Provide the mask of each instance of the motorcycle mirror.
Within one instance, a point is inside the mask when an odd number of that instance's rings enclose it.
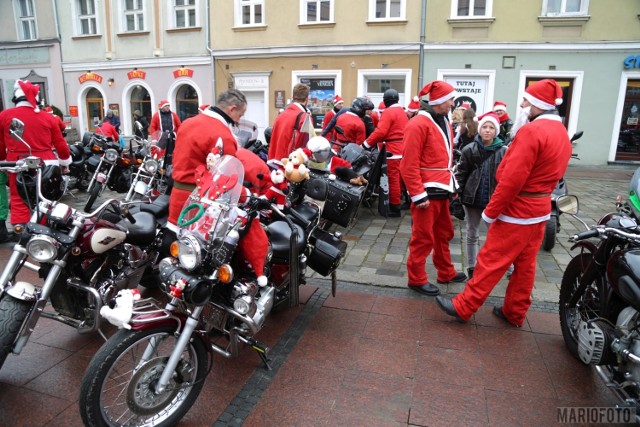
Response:
[[[16,140],[24,144],[28,148],[30,157],[32,154],[30,145],[22,138],[24,132],[24,122],[16,118],[12,118],[11,120],[9,132],[11,137]]]
[[[581,138],[582,137],[584,132],[581,130],[579,131],[578,131],[571,137],[570,141],[573,142]]]
[[[579,205],[578,198],[573,195],[564,195],[566,196],[561,196],[556,200],[556,204],[560,212],[565,213],[572,215],[576,215],[579,211]]]

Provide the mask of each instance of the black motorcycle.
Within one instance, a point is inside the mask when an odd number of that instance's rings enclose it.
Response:
[[[567,266],[562,279],[559,301],[560,324],[565,344],[572,355],[586,364],[595,366],[597,373],[619,400],[621,407],[631,407],[640,415],[640,312],[640,227],[626,204],[619,202],[617,212],[607,213],[592,228],[573,236],[570,240],[575,243],[571,250],[580,250]],[[560,211],[570,215],[587,225],[576,216],[578,209],[578,199],[574,196],[561,196],[557,201]],[[640,416],[635,421],[640,422]]]

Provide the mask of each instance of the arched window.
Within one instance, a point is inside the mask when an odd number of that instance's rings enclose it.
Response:
[[[176,100],[177,104],[177,113],[181,121],[183,121],[190,117],[194,116],[198,114],[198,98],[196,90],[192,86],[185,84],[178,89],[177,94]]]
[[[87,92],[86,99],[87,123],[87,127],[90,132],[96,131],[94,130],[100,123],[103,118],[104,114],[104,101],[100,92],[97,89],[93,88]]]
[[[146,118],[148,123],[150,123],[152,115],[151,100],[150,95],[146,88],[142,86],[138,85],[132,90],[131,95],[130,103],[131,107],[130,109],[132,121],[131,119],[132,124],[134,123],[133,116],[133,111],[139,110],[144,117]],[[131,129],[131,135],[135,132]]]

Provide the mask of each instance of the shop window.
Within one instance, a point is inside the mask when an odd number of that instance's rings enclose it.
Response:
[[[300,6],[301,13],[300,24],[312,24],[334,22],[334,0],[301,0],[301,8]]]
[[[406,0],[369,0],[369,21],[402,20],[406,19]]]
[[[303,77],[299,79],[300,83],[307,84],[310,88],[309,98],[307,106],[312,114],[314,128],[318,129],[322,128],[322,124],[325,114],[333,107],[332,103],[333,99],[336,94],[336,78],[327,76],[325,77]],[[345,104],[349,104],[351,102],[345,100]]]
[[[151,122],[152,114],[151,100],[150,95],[146,88],[142,86],[136,86],[131,93],[130,105],[131,119],[131,123],[134,124],[133,113],[134,111],[139,110],[146,119],[149,124]],[[129,134],[134,134],[133,127]]]
[[[239,27],[246,26],[256,26],[265,24],[264,11],[265,0],[235,0],[235,26]]]
[[[33,5],[33,0],[15,0],[14,6],[18,23],[18,30],[19,28],[18,36],[20,40],[37,40],[36,23],[35,13]]]
[[[104,100],[101,93],[97,89],[93,88],[87,92],[86,99],[87,123],[87,128],[90,132],[94,132],[96,127],[100,126],[100,123],[104,116]]]
[[[177,109],[177,113],[181,121],[183,121],[198,114],[198,96],[195,88],[190,85],[185,84],[178,89],[176,97]]]
[[[616,155],[616,160],[629,160],[640,161],[640,79],[629,79],[627,82],[618,139]]]

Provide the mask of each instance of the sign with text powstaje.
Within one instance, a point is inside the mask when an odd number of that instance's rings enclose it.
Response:
[[[455,99],[454,109],[465,103],[470,103],[477,115],[484,114],[484,109],[486,104],[488,79],[486,77],[476,76],[447,76],[443,79],[455,88],[457,95]]]

